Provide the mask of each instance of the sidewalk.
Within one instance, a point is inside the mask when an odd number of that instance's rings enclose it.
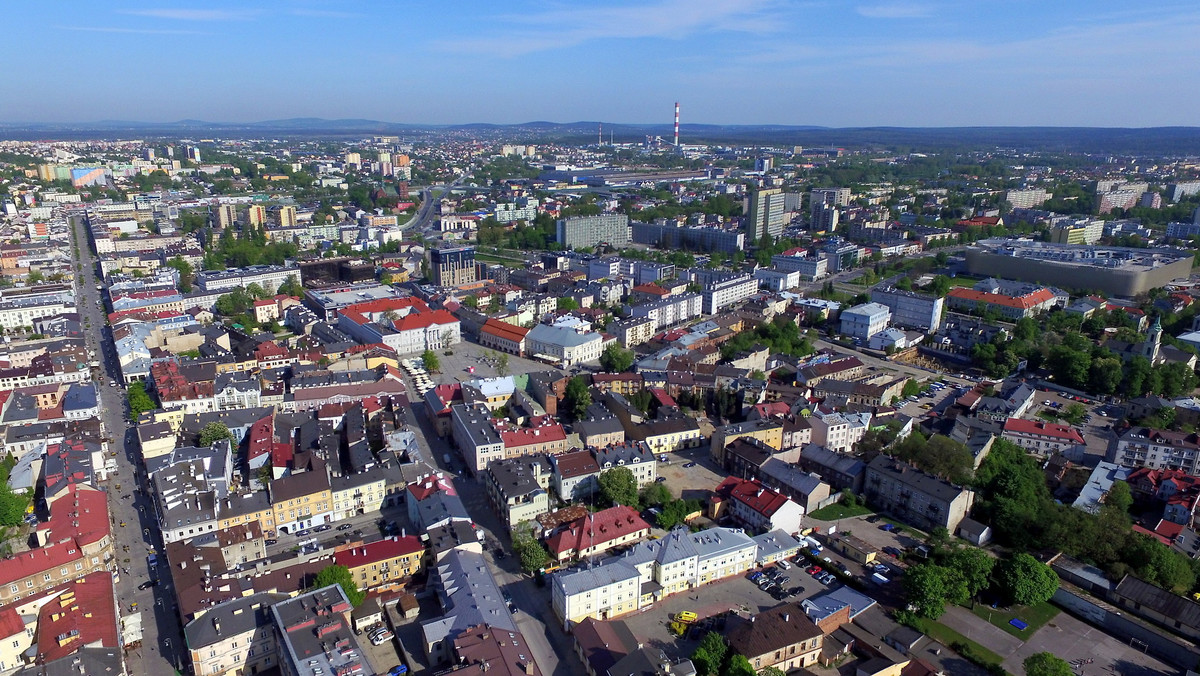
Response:
[[[1021,647],[1023,641],[1007,633],[974,614],[970,610],[948,603],[945,615],[939,621],[1006,659]]]

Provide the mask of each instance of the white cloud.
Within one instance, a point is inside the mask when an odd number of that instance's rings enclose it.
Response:
[[[933,13],[933,7],[925,3],[900,1],[902,2],[892,2],[870,5],[860,5],[854,9],[861,16],[874,19],[897,19],[930,17]]]
[[[251,19],[259,13],[253,10],[190,9],[178,8],[155,8],[157,9],[133,10],[124,10],[118,13],[130,15],[184,21],[238,21]]]

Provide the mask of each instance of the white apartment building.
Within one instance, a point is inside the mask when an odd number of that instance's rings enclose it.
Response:
[[[569,250],[596,246],[602,242],[618,248],[628,245],[630,241],[630,233],[628,216],[621,214],[601,214],[603,215],[573,217],[557,221],[557,242]]]
[[[877,302],[871,302],[844,310],[840,316],[841,327],[840,332],[846,335],[864,340],[868,340],[874,335],[886,329],[891,319],[891,311],[887,306]]]
[[[633,318],[650,318],[653,323],[653,331],[685,322],[700,316],[702,312],[704,298],[700,295],[693,292],[680,295],[631,307],[630,311]]]
[[[890,287],[873,289],[870,296],[871,302],[886,306],[891,312],[891,325],[924,330],[928,332],[936,332],[940,327],[944,301],[942,297],[902,290]]]

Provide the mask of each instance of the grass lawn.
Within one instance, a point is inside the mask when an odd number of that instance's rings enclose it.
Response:
[[[1059,608],[1048,602],[1043,602],[1032,606],[1013,606],[1006,608],[992,609],[990,605],[977,603],[970,610],[979,617],[988,621],[995,626],[1020,639],[1026,640],[1060,612]],[[1009,624],[1009,620],[1017,618],[1027,623],[1029,627],[1022,631]]]
[[[848,518],[869,514],[873,512],[870,508],[860,504],[850,507],[839,503],[816,510],[808,515],[812,518],[825,521],[834,521],[839,519]]]
[[[933,639],[951,648],[970,661],[980,665],[989,664],[1000,665],[1003,660],[999,655],[941,623],[923,618],[917,618],[917,629]]]
[[[973,278],[961,276],[950,278],[950,282],[953,287],[960,287],[971,288],[980,281],[983,281],[979,278]]]

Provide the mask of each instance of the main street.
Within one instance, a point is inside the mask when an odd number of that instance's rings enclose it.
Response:
[[[106,321],[105,307],[101,293],[97,289],[96,264],[81,214],[71,217],[75,243],[73,255],[77,273],[74,279],[76,296],[88,350],[100,364],[98,384],[101,419],[110,440],[110,456],[116,460],[117,472],[110,476],[106,486],[113,526],[115,551],[120,575],[115,590],[123,619],[142,613],[142,646],[128,653],[129,672],[135,674],[169,673],[181,665],[181,658],[186,652],[170,586],[171,580],[163,558],[154,509],[142,482],[135,429],[127,425],[128,407],[121,381],[120,368]],[[155,569],[150,569],[147,556],[152,552],[160,553]],[[139,590],[140,585],[150,580],[159,580],[157,586]]]

